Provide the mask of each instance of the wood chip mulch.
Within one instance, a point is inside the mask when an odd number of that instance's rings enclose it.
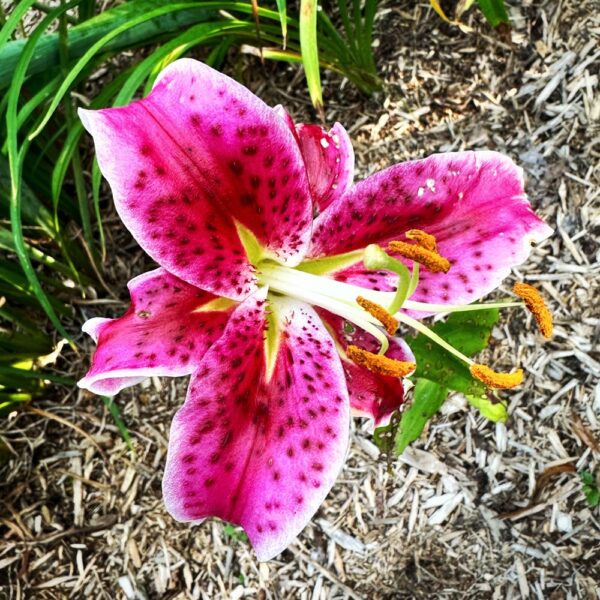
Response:
[[[116,399],[133,440],[135,455],[124,444],[108,411],[98,398],[76,389],[35,403],[36,412],[20,412],[0,421],[0,435],[11,457],[0,471],[0,598],[188,599],[282,599],[523,598],[550,599],[600,598],[600,514],[586,503],[578,473],[585,471],[600,476],[600,293],[600,93],[600,14],[596,0],[511,3],[512,39],[498,39],[475,11],[464,19],[473,30],[466,34],[440,21],[426,3],[382,2],[377,21],[377,61],[386,89],[368,100],[336,76],[324,75],[328,122],[342,121],[354,140],[359,178],[396,162],[440,151],[487,148],[510,154],[525,169],[528,193],[536,210],[555,228],[555,235],[534,251],[528,263],[516,269],[504,292],[518,279],[537,285],[549,300],[557,323],[554,338],[544,344],[530,318],[519,311],[505,313],[485,358],[489,364],[519,364],[526,372],[525,385],[506,395],[511,419],[504,425],[487,422],[458,395],[449,400],[421,438],[388,470],[363,423],[355,421],[349,460],[329,497],[297,542],[275,560],[260,565],[239,531],[212,520],[194,528],[173,522],[163,507],[160,486],[170,420],[184,398],[185,381],[155,380],[121,393]],[[284,103],[298,120],[313,120],[298,70],[278,64],[261,67],[253,57],[243,57],[244,77],[250,87],[270,104]],[[106,278],[114,295],[124,299],[126,279],[149,267],[142,254],[115,220],[108,218],[111,260]],[[124,308],[100,288],[95,301],[79,304],[81,320]],[[87,368],[85,355],[62,366],[77,377]]]

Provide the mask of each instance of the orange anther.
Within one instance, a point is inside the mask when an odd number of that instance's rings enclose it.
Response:
[[[418,229],[411,229],[405,233],[405,238],[412,240],[419,246],[429,251],[437,253],[437,245],[436,238],[432,235]]]
[[[389,335],[394,335],[398,328],[399,323],[384,307],[361,296],[358,296],[355,301],[365,310],[383,324],[386,330]]]
[[[400,241],[393,241],[388,244],[390,249],[404,257],[423,265],[430,271],[434,273],[442,272],[447,273],[450,268],[450,264],[448,260],[436,252],[427,249],[416,244],[410,244]]]
[[[515,387],[521,384],[523,380],[523,370],[519,369],[513,373],[499,373],[487,366],[478,364],[473,364],[470,368],[472,376],[486,384],[488,386],[494,388],[507,389]]]
[[[346,349],[347,356],[355,363],[366,368],[375,373],[393,377],[405,377],[413,372],[416,368],[415,362],[407,362],[395,360],[382,355],[375,354],[367,351],[354,345],[349,345]]]
[[[528,284],[520,283],[516,283],[513,288],[513,292],[518,296],[524,300],[525,304],[534,317],[542,334],[547,338],[552,337],[553,327],[553,319],[551,313],[537,289]]]

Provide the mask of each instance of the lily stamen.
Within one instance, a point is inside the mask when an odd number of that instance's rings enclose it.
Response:
[[[489,386],[495,388],[508,389],[521,384],[523,380],[523,370],[519,369],[513,373],[498,373],[489,367],[476,363],[459,351],[430,329],[418,321],[402,313],[398,314],[398,320],[408,325],[428,337],[433,341],[468,365],[472,376]]]
[[[359,295],[356,299],[357,304],[360,306],[385,326],[384,327],[389,335],[395,335],[398,328],[399,323],[385,308],[378,304]]]
[[[406,362],[400,361],[381,355],[372,353],[354,345],[349,345],[346,349],[347,356],[355,363],[366,368],[375,373],[393,377],[405,377],[413,372],[416,368],[415,362]]]
[[[388,246],[390,250],[399,254],[405,258],[407,258],[426,267],[430,272],[435,273],[442,272],[447,273],[451,266],[449,261],[444,257],[417,244],[410,244],[400,241],[391,241]]]
[[[438,253],[437,246],[437,242],[435,236],[429,234],[424,231],[417,229],[411,229],[405,233],[405,237],[415,242],[415,244],[423,248],[432,252]]]
[[[523,369],[518,369],[512,373],[499,373],[487,366],[479,364],[472,364],[470,370],[472,376],[481,381],[489,387],[503,389],[509,389],[520,385],[523,381]]]
[[[513,292],[518,296],[524,300],[526,306],[533,315],[542,334],[547,338],[552,337],[553,327],[553,317],[544,300],[536,288],[530,285],[523,283],[516,283],[513,288]]]

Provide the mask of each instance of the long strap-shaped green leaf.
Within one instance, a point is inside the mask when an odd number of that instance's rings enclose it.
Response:
[[[137,15],[146,14],[156,8],[168,4],[161,0],[133,0],[104,11],[89,20],[74,27],[69,32],[69,52],[71,57],[80,58],[90,46],[107,33],[129,21]],[[113,51],[133,47],[166,34],[175,32],[201,20],[208,18],[211,13],[199,1],[191,10],[164,15],[160,20],[146,22],[127,34],[116,39],[105,49]],[[12,74],[26,40],[16,40],[3,45],[8,39],[16,23],[11,24],[18,9],[21,17],[35,1],[28,0],[19,5],[0,33],[0,88],[6,87],[10,82]],[[45,35],[39,45],[34,58],[28,68],[27,75],[40,73],[55,67],[59,60],[59,37],[57,33]]]
[[[26,244],[26,250],[29,256],[47,267],[70,278],[74,275],[71,268],[53,257],[42,252],[34,246]],[[0,248],[10,252],[16,252],[13,236],[9,230],[0,226]],[[84,284],[91,284],[93,281],[84,275],[81,275]]]
[[[277,7],[280,17],[281,29],[283,40],[283,49],[286,50],[287,36],[287,4],[286,0],[276,0]]]
[[[34,139],[45,126],[62,99],[81,72],[96,53],[105,47],[109,42],[125,32],[140,24],[173,12],[198,7],[198,3],[184,2],[164,5],[151,11],[133,18],[108,33],[91,46],[71,70],[54,97],[44,117],[35,131],[28,136],[30,140]],[[221,8],[226,4],[230,4],[232,9],[248,12],[251,7],[242,3],[230,3],[204,2],[201,6],[205,8]],[[278,19],[278,14],[274,11],[259,10],[259,14]]]
[[[19,149],[17,134],[17,114],[19,93],[24,80],[28,65],[40,37],[50,24],[62,13],[78,4],[80,0],[75,0],[52,11],[43,19],[30,36],[25,46],[15,69],[12,83],[9,89],[6,116],[9,164],[11,183],[10,214],[12,233],[16,251],[19,261],[33,292],[59,334],[73,343],[70,337],[64,329],[50,301],[42,288],[28,255],[22,229],[21,212],[21,176],[23,164],[23,160],[29,145],[26,140]]]
[[[300,36],[301,54],[310,96],[314,107],[321,114],[323,110],[323,104],[319,65],[319,60],[317,38],[317,0],[301,0],[300,5]]]
[[[22,0],[13,10],[10,16],[0,31],[0,48],[7,42],[20,21],[20,20],[34,3],[37,0]]]

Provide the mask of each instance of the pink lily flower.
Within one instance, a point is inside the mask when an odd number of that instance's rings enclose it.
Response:
[[[111,186],[117,210],[129,231],[160,267],[130,280],[131,307],[120,319],[93,318],[83,328],[98,343],[90,370],[78,385],[95,393],[111,395],[152,375],[191,376],[187,397],[172,423],[163,488],[166,507],[177,520],[197,522],[212,515],[243,526],[260,560],[268,560],[283,551],[305,526],[324,499],[342,467],[347,449],[351,410],[381,426],[404,401],[402,378],[414,370],[414,359],[407,345],[393,334],[399,322],[431,334],[416,318],[470,304],[493,290],[550,230],[532,211],[523,191],[521,171],[507,158],[491,151],[441,154],[391,167],[354,185],[354,158],[350,139],[341,124],[327,132],[317,125],[296,125],[282,108],[272,109],[238,83],[195,60],[181,58],[162,71],[150,95],[125,107],[94,111],[80,110],[81,120],[94,138],[100,168]]]

